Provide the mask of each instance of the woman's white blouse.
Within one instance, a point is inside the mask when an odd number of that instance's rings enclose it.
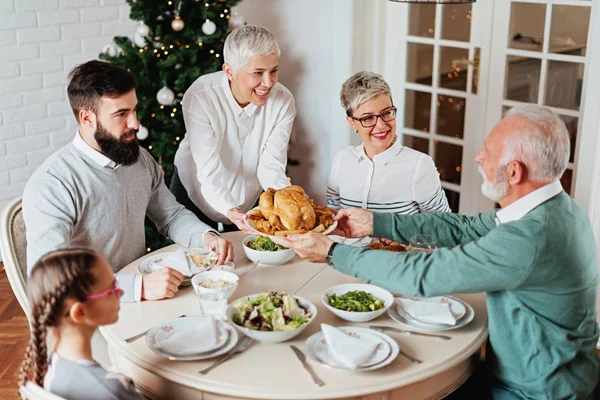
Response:
[[[265,105],[260,107],[250,104],[242,109],[233,97],[226,74],[221,71],[199,77],[185,93],[182,104],[186,133],[175,156],[175,163],[181,181],[191,199],[203,213],[215,221],[231,223],[225,216],[228,210],[238,206],[245,211],[252,207],[263,189],[271,187],[279,189],[290,185],[285,172],[287,161],[287,151],[291,130],[296,113],[294,98],[287,88],[279,83],[275,84]]]
[[[439,174],[431,157],[425,154],[403,146],[396,141],[390,148],[369,160],[362,145],[343,148],[335,155],[327,185],[327,202],[329,207],[336,209],[354,207],[369,209],[374,212],[412,214],[424,212],[447,212],[451,211],[439,178]]]

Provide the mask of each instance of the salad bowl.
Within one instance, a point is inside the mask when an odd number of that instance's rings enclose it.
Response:
[[[256,250],[250,247],[249,243],[257,240],[260,236],[255,236],[247,236],[243,241],[243,249],[247,258],[254,262],[257,262],[264,265],[275,266],[284,264],[292,259],[295,254],[293,250],[286,248],[274,251],[272,250]],[[261,236],[267,239],[270,241],[267,236]]]
[[[322,302],[329,310],[339,317],[347,321],[354,322],[364,322],[372,320],[383,314],[394,302],[394,296],[388,291],[375,285],[365,284],[343,284],[331,287],[322,293]],[[383,303],[382,307],[373,311],[348,311],[333,307],[330,303],[329,297],[332,295],[341,296],[354,291],[363,291],[370,294]],[[364,305],[368,307],[367,301]]]
[[[281,312],[272,309],[272,304],[267,304],[270,300],[269,295],[275,292],[264,292],[245,296],[234,301],[227,308],[226,315],[236,329],[245,335],[257,341],[269,343],[277,343],[286,341],[295,337],[301,333],[315,318],[317,314],[317,309],[315,305],[307,299],[297,296],[291,296],[281,292],[278,296],[288,296],[294,300],[294,302],[285,301],[281,307],[274,307]],[[249,317],[257,318],[253,320],[266,320],[282,330],[258,330],[247,327],[252,325]],[[276,314],[279,314],[279,323],[274,321],[278,319]],[[263,315],[260,311],[266,311]],[[257,315],[254,313],[256,308]],[[290,302],[293,306],[289,306]]]

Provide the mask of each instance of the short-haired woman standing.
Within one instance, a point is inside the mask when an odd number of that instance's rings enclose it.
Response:
[[[178,201],[192,211],[204,222],[215,228],[219,222],[223,223],[226,231],[238,228],[246,230],[244,223],[246,213],[257,201],[262,190],[270,187],[280,189],[290,185],[285,173],[288,146],[291,130],[296,113],[294,98],[288,89],[278,82],[278,73],[280,49],[273,35],[266,29],[251,24],[233,31],[225,40],[223,70],[202,76],[195,81],[185,93],[182,103],[186,132],[175,157],[176,172],[171,183],[171,189]]]

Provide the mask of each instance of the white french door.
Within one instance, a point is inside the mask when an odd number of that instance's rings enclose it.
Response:
[[[598,12],[591,0],[481,0],[471,4],[411,4],[388,2],[378,4],[382,11],[380,18],[385,27],[385,33],[378,46],[381,62],[380,70],[391,85],[395,103],[401,112],[397,125],[404,145],[429,154],[435,161],[453,211],[470,214],[491,209],[494,205],[480,194],[480,178],[474,158],[484,142],[486,135],[508,109],[518,104],[531,103],[548,106],[561,116],[569,129],[572,142],[571,163],[562,181],[567,192],[574,194],[582,119],[580,105],[586,96],[599,96],[598,91],[585,91],[586,64],[592,47],[588,38],[589,25]]]

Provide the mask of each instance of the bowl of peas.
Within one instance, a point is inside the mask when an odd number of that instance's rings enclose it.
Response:
[[[342,319],[352,322],[364,322],[372,320],[383,314],[394,303],[394,297],[390,292],[377,286],[368,284],[342,284],[328,288],[322,295],[322,302],[329,310]]]

